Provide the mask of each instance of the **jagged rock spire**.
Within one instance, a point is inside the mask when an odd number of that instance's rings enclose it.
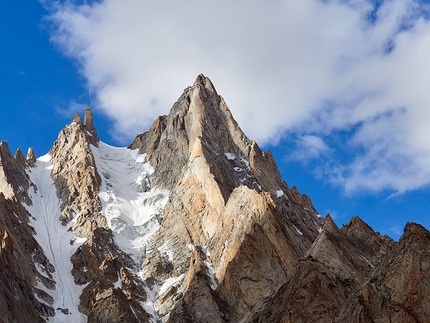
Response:
[[[34,151],[32,147],[30,147],[29,149],[28,147],[27,155],[26,159],[27,163],[30,167],[34,167],[34,166],[36,162],[36,157]]]
[[[72,118],[72,123],[77,123],[81,128],[81,129],[86,131],[85,133],[90,143],[95,146],[98,147],[99,139],[96,129],[94,126],[93,116],[91,107],[87,107],[84,113],[84,123],[82,123],[82,121],[81,117],[78,112],[75,113],[73,119]]]
[[[90,107],[87,107],[85,111],[84,118],[84,125],[87,131],[92,131],[93,129],[93,118],[92,111]]]
[[[93,124],[93,116],[91,107],[87,107],[85,111],[84,118],[84,128],[86,129],[87,133],[89,136],[89,140],[94,146],[98,147],[99,139],[96,129]]]
[[[80,116],[78,112],[75,112],[72,122],[75,122],[79,124],[82,124],[82,121]]]
[[[14,156],[17,162],[24,167],[26,166],[26,160],[20,148],[18,148],[15,154],[15,156]]]

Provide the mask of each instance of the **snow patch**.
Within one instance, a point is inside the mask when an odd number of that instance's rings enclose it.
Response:
[[[210,260],[210,253],[207,249],[207,248],[202,246],[202,249],[205,253],[207,261],[206,259],[204,262],[204,263],[208,271],[208,274],[211,281],[210,286],[212,290],[216,290],[216,289],[218,286],[215,275],[215,272],[213,268],[213,264]]]
[[[250,168],[250,164],[248,160],[247,160],[243,157],[241,157],[242,164],[243,163],[244,163],[249,171],[251,170]]]
[[[243,184],[248,186],[253,189],[258,189],[256,190],[262,191],[261,185],[256,182],[251,170],[250,163],[247,159],[242,156],[238,156],[229,152],[224,153],[224,154],[230,162],[235,172],[237,173],[239,181]],[[252,181],[252,184],[249,183]],[[251,180],[254,179],[254,181]]]
[[[368,259],[361,255],[362,258],[369,264],[371,268],[374,268],[374,266]]]
[[[278,198],[284,195],[284,192],[281,190],[277,190],[276,193],[276,197]]]
[[[173,252],[168,248],[169,241],[166,241],[162,246],[158,248],[159,251],[162,256],[167,256],[168,261],[172,262],[173,260]]]
[[[184,278],[185,274],[181,274],[180,276],[167,279],[160,288],[159,293],[158,291],[158,296],[160,296],[164,294],[166,292],[172,287],[176,285]]]
[[[236,156],[232,153],[226,152],[228,153],[224,153],[228,160],[235,160],[236,158]]]
[[[294,224],[293,226],[299,235],[303,235],[303,234]]]
[[[122,282],[120,277],[118,273],[117,274],[117,280],[114,284],[114,288],[120,288],[120,290],[122,286]]]

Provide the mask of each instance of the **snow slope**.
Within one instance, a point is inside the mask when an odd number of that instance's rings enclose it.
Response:
[[[132,150],[125,148],[112,147],[100,141],[98,148],[91,146],[97,169],[102,178],[102,184],[99,195],[102,201],[103,213],[107,220],[108,225],[113,233],[115,241],[121,249],[131,255],[135,262],[140,267],[147,252],[146,248],[151,237],[160,227],[162,211],[168,200],[169,193],[166,189],[150,188],[149,177],[154,170],[149,163],[144,163],[146,154],[138,154],[138,150]],[[151,322],[158,322],[158,316],[154,304],[159,294],[160,286],[154,286],[152,290],[146,287],[148,298],[142,305],[151,316]],[[139,268],[137,274],[141,274]]]
[[[132,150],[125,148],[112,147],[100,141],[98,148],[91,146],[94,155],[97,169],[102,178],[102,185],[100,191],[100,196],[103,206],[103,212],[109,226],[113,232],[115,241],[121,249],[133,257],[136,263],[140,265],[146,253],[146,247],[150,238],[160,226],[162,210],[168,201],[169,190],[150,187],[149,176],[154,171],[150,164],[144,162],[146,155],[138,154],[138,150]]]
[[[74,224],[74,220],[66,226],[62,226],[59,220],[60,214],[60,201],[57,196],[55,186],[51,177],[52,163],[48,154],[38,159],[34,168],[29,168],[28,173],[32,182],[37,186],[37,191],[30,188],[29,195],[34,205],[30,206],[24,205],[32,216],[30,222],[36,232],[36,239],[44,251],[51,264],[55,267],[53,278],[56,283],[56,290],[48,290],[39,280],[36,287],[45,291],[53,297],[54,302],[51,306],[55,309],[55,316],[47,318],[48,322],[68,323],[87,322],[86,316],[78,311],[79,300],[79,296],[85,286],[79,286],[75,284],[71,274],[72,266],[70,259],[72,255],[78,247],[86,239],[79,239],[72,232],[67,230]],[[73,245],[69,242],[73,239],[75,241]],[[42,270],[38,271],[43,274]]]

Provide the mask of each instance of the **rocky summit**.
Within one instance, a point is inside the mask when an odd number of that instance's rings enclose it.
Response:
[[[313,322],[430,322],[430,233],[418,224],[408,223],[399,242],[378,234],[357,216],[340,229],[328,215],[320,217],[308,197],[282,180],[271,152],[263,152],[256,142],[248,139],[234,119],[224,100],[207,77],[199,75],[192,86],[186,88],[168,115],[158,117],[148,131],[138,135],[128,147],[120,148],[110,146],[99,140],[91,109],[86,109],[83,122],[79,113],[60,133],[51,150],[38,159],[31,148],[25,158],[20,149],[13,156],[6,142],[0,144],[0,323],[18,322],[260,322],[306,323]]]

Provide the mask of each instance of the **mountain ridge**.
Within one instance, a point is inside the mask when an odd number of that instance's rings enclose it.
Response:
[[[337,227],[329,215],[319,216],[308,196],[300,194],[295,186],[290,189],[281,176],[271,153],[262,151],[256,142],[248,139],[234,119],[227,105],[208,78],[202,74],[182,94],[167,115],[157,118],[149,130],[137,136],[127,148],[112,147],[100,141],[95,127],[91,109],[86,109],[83,123],[79,114],[62,130],[48,154],[36,159],[32,150],[24,157],[20,150],[13,156],[5,142],[0,143],[0,262],[3,266],[0,284],[0,322],[343,322],[425,322],[430,315],[428,292],[430,260],[428,248],[429,232],[418,224],[408,224],[399,243],[379,234],[357,217],[341,228]]]

